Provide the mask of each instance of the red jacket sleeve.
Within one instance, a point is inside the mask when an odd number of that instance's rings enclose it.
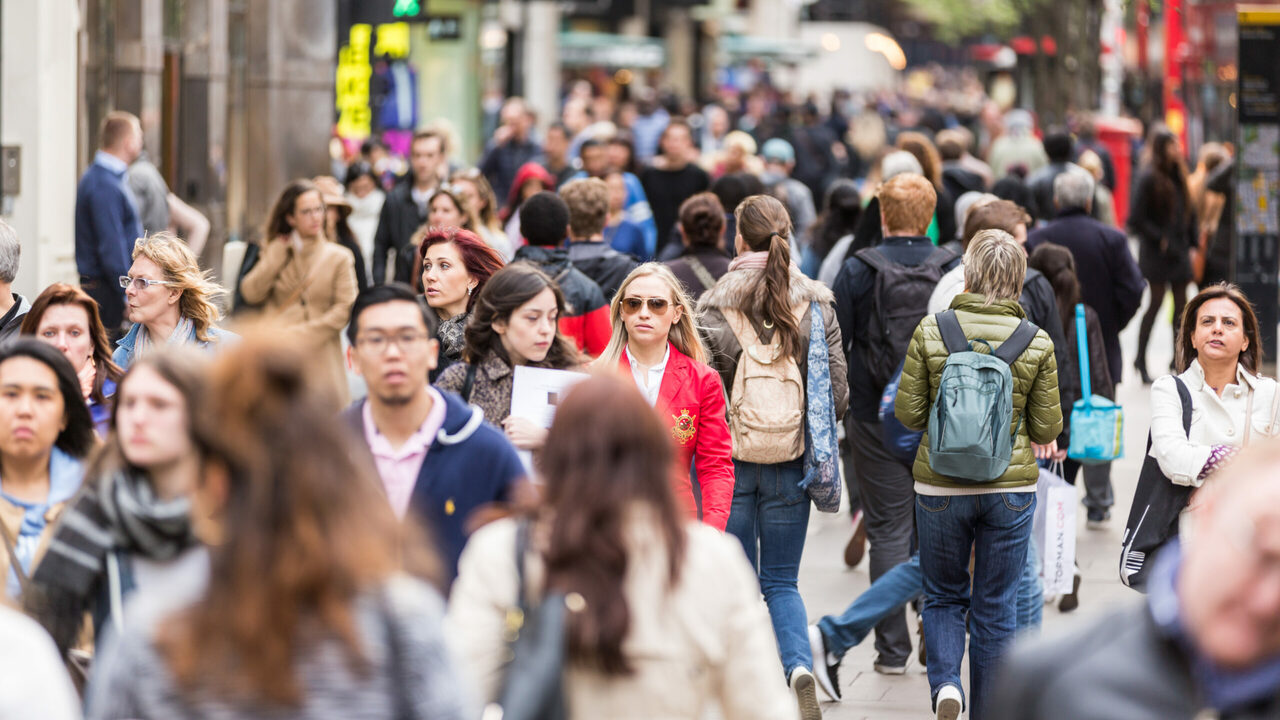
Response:
[[[610,341],[612,332],[608,305],[604,305],[582,316],[583,324],[583,340],[586,352],[593,357],[599,357],[607,347]]]
[[[726,402],[722,385],[717,373],[708,367],[699,373],[700,411],[694,461],[702,497],[703,522],[724,532],[729,516],[734,492],[735,472],[732,457],[732,441],[726,418]]]
[[[584,320],[586,316],[561,316],[558,321],[558,329],[563,335],[572,340],[579,351],[583,350],[585,346]]]

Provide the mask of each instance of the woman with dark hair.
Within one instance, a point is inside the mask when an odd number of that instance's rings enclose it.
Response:
[[[509,241],[499,218],[496,195],[489,182],[478,168],[471,168],[454,172],[450,180],[450,187],[459,197],[473,217],[474,232],[480,237],[506,261],[510,260],[514,254],[514,247]]]
[[[377,175],[370,164],[362,160],[353,163],[349,166],[344,180],[346,198],[352,209],[347,220],[357,242],[365,267],[372,273],[374,241],[386,195],[382,189]],[[384,282],[386,278],[373,278],[368,279],[375,284]]]
[[[475,233],[478,226],[475,218],[455,188],[446,185],[437,189],[428,203],[428,220],[411,237],[409,242],[400,251],[396,259],[394,280],[413,286],[416,291],[421,292],[420,242],[426,237],[425,232],[431,228],[457,227]]]
[[[25,601],[29,612],[43,624],[64,652],[79,639],[87,613],[100,646],[108,623],[119,632],[124,626],[123,603],[138,590],[156,588],[182,596],[182,586],[202,576],[205,558],[190,530],[189,494],[195,482],[199,461],[190,432],[202,396],[202,359],[179,349],[153,353],[139,360],[121,382],[110,435],[88,470],[86,488],[64,512],[46,559],[32,579],[35,591]]]
[[[24,318],[20,334],[32,336],[54,346],[66,356],[77,376],[84,401],[88,407],[97,433],[104,437],[108,428],[110,413],[109,399],[114,396],[119,382],[123,375],[123,370],[113,362],[106,331],[101,321],[97,303],[79,288],[64,283],[54,283],[41,292]]]
[[[280,329],[289,332],[304,348],[323,384],[335,411],[348,404],[349,390],[340,333],[349,320],[350,309],[358,292],[354,258],[350,251],[327,240],[324,229],[325,205],[319,189],[308,180],[295,180],[286,187],[272,208],[264,235],[264,246],[259,260],[241,281],[241,294],[251,304],[261,303]]]
[[[1187,170],[1177,136],[1162,125],[1153,129],[1144,152],[1143,167],[1136,182],[1128,223],[1131,232],[1139,237],[1139,266],[1150,287],[1148,305],[1140,324],[1138,350],[1134,365],[1145,384],[1151,383],[1146,364],[1146,353],[1152,328],[1163,304],[1166,291],[1171,292],[1173,305],[1173,328],[1179,328],[1186,301],[1187,284],[1192,280],[1190,250],[1198,234],[1198,223],[1187,185]]]
[[[82,398],[80,383],[67,358],[48,343],[22,338],[0,345],[0,529],[4,552],[0,557],[0,576],[5,580],[1,597],[17,599],[28,594],[30,577],[42,562],[52,541],[53,522],[80,488],[83,477],[82,461],[96,444],[91,418]]]
[[[837,179],[827,190],[824,200],[823,211],[811,232],[811,244],[803,250],[801,268],[809,278],[817,278],[823,261],[836,245],[844,238],[853,234],[863,209],[861,193],[853,181],[846,179]]]
[[[501,256],[474,233],[454,227],[434,227],[427,231],[419,246],[420,283],[428,305],[434,309],[440,321],[437,336],[441,344],[441,368],[461,360],[464,341],[464,329],[471,310],[488,279],[505,265]]]
[[[604,718],[619,720],[702,718],[710,712],[727,720],[796,718],[796,707],[776,673],[774,642],[758,598],[758,586],[737,545],[711,528],[684,519],[668,479],[675,460],[669,432],[630,381],[602,375],[576,386],[560,404],[540,464],[547,481],[545,503],[531,518],[500,520],[477,531],[464,551],[450,601],[448,626],[464,674],[475,682],[483,704],[497,702],[505,658],[507,618],[520,607],[518,562],[540,579],[537,593],[562,593],[569,608],[564,696],[569,719]]]
[[[666,263],[696,303],[728,271],[730,259],[724,248],[724,235],[726,220],[724,209],[716,195],[709,191],[692,195],[681,204],[678,215],[680,244],[683,250],[682,254]]]
[[[474,303],[466,328],[462,362],[452,365],[441,374],[436,384],[441,388],[457,394],[465,401],[481,408],[488,422],[503,428],[512,444],[523,451],[541,448],[547,431],[526,418],[510,416],[514,366],[523,365],[560,369],[578,369],[583,362],[573,343],[558,330],[558,319],[565,311],[566,304],[559,286],[545,273],[529,263],[518,262],[506,266],[491,276]]]
[[[831,290],[803,275],[791,260],[791,224],[785,206],[772,196],[758,195],[745,199],[736,210],[738,255],[727,272],[699,302],[712,362],[727,390],[736,480],[732,507],[726,531],[739,539],[752,565],[758,568],[761,587],[773,620],[784,672],[799,701],[803,720],[819,717],[804,604],[798,589],[798,573],[810,512],[810,501],[802,485],[809,413],[809,375],[829,377],[834,408],[815,408],[815,412],[842,418],[849,402],[845,358]],[[756,368],[781,362],[778,373],[799,381],[799,388],[782,382],[762,385],[770,392],[745,393],[746,377],[736,377],[743,368]],[[810,353],[820,354],[826,350],[827,367],[810,367]],[[814,351],[810,340],[815,330],[825,339],[826,347]],[[811,308],[816,303],[824,327],[814,329]],[[757,447],[743,443],[756,438]]]
[[[97,720],[140,718],[378,717],[463,719],[472,717],[446,658],[441,629],[442,600],[434,587],[401,571],[429,578],[438,564],[422,557],[427,552],[419,534],[397,520],[377,481],[357,459],[349,437],[309,380],[304,353],[276,342],[250,338],[218,359],[194,422],[194,480],[191,490],[190,528],[207,548],[207,571],[189,583],[142,590],[128,614],[133,625],[101,654],[89,691],[87,717]]]

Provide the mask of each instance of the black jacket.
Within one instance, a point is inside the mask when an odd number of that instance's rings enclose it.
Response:
[[[1109,373],[1114,380],[1123,376],[1119,334],[1138,311],[1146,283],[1129,249],[1125,235],[1119,230],[1092,219],[1080,209],[1070,209],[1060,213],[1052,223],[1032,231],[1028,236],[1027,247],[1029,253],[1046,241],[1067,248],[1073,255],[1080,284],[1082,301],[1097,312],[1106,350]]]
[[[1198,236],[1198,221],[1190,207],[1185,187],[1171,189],[1167,196],[1158,189],[1162,181],[1148,168],[1139,175],[1132,198],[1128,226],[1139,238],[1139,265],[1144,276],[1151,282],[1189,282],[1192,276],[1189,255],[1189,250]]]
[[[420,214],[418,208],[411,195],[412,177],[409,176],[387,193],[381,212],[378,226],[374,239],[372,277],[374,284],[381,284],[386,276],[387,260],[388,253],[393,253],[398,257],[403,249],[409,245],[410,238],[427,219],[426,215]]]
[[[580,241],[567,244],[568,256],[573,266],[593,280],[600,288],[606,302],[610,302],[627,276],[639,263],[632,257],[614,250],[608,244],[601,242]]]
[[[569,257],[569,251],[561,248],[526,245],[517,250],[514,262],[522,261],[531,263],[544,271],[559,285],[568,306],[558,322],[559,330],[575,341],[578,348],[593,356],[598,356],[608,344],[612,330],[609,315],[609,306],[598,284],[573,265]]]

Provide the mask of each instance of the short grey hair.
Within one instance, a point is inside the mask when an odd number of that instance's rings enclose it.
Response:
[[[11,283],[15,280],[19,269],[21,247],[17,233],[11,225],[0,219],[0,282]]]
[[[881,160],[881,171],[882,181],[887,181],[898,175],[909,173],[923,175],[923,169],[918,159],[908,151],[898,150],[888,154]]]
[[[1074,209],[1086,209],[1090,208],[1094,195],[1095,187],[1094,181],[1084,169],[1071,168],[1058,174],[1053,183],[1053,196],[1055,205],[1059,210]]]
[[[1000,300],[1018,301],[1026,274],[1027,256],[1025,251],[1009,233],[998,229],[988,229],[977,232],[971,240],[964,255],[963,268],[966,291],[984,296],[984,306]]]

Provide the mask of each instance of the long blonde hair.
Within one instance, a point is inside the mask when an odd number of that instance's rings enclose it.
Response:
[[[179,301],[179,313],[193,322],[196,338],[203,343],[211,341],[209,329],[217,323],[222,315],[217,302],[226,291],[210,279],[210,273],[201,269],[198,261],[185,242],[169,232],[159,232],[137,239],[131,258],[145,257],[159,267],[172,288],[182,291]]]
[[[625,278],[610,304],[611,338],[609,344],[594,364],[595,368],[611,371],[616,368],[628,342],[628,335],[621,313],[621,304],[631,283],[640,278],[652,276],[660,278],[668,287],[673,305],[682,308],[681,318],[670,328],[668,339],[677,350],[699,363],[706,363],[708,355],[697,328],[694,304],[682,284],[665,264],[649,262],[638,266]]]

